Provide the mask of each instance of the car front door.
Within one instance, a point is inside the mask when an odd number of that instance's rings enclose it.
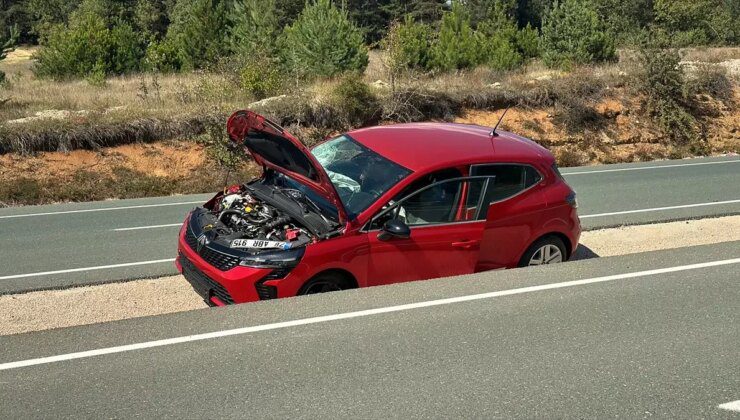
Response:
[[[486,178],[459,178],[433,183],[389,205],[369,223],[367,230],[369,237],[370,254],[368,272],[368,286],[465,274],[475,272],[485,220],[478,220],[479,206],[468,206],[471,201],[468,197],[471,191],[480,191],[485,188]],[[381,235],[384,224],[390,220],[398,220],[406,224],[411,232],[408,238]]]

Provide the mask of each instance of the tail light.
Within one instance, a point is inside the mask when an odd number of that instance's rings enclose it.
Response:
[[[577,194],[574,192],[572,192],[566,196],[566,201],[569,205],[575,209],[579,208],[578,207]]]

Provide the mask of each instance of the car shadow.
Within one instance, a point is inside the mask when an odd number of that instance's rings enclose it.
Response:
[[[575,261],[589,259],[599,258],[600,256],[589,248],[581,244],[580,244],[573,255],[570,260]]]

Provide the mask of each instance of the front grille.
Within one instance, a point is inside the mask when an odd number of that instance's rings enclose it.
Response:
[[[211,279],[201,271],[188,259],[183,254],[179,254],[179,260],[183,270],[183,275],[186,279],[201,296],[207,301],[209,300],[211,296],[215,296],[225,304],[235,304],[233,299],[223,286]]]
[[[277,288],[274,286],[269,286],[264,284],[263,281],[256,283],[255,287],[260,300],[264,300],[275,299],[277,298]]]
[[[197,238],[190,227],[186,231],[185,239],[189,246],[208,263],[213,266],[222,271],[227,271],[237,266],[240,260],[238,256],[228,255],[212,249],[207,246],[202,247],[199,253],[197,250]]]

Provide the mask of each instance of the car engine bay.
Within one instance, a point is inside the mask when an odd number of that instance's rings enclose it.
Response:
[[[258,198],[252,190],[251,194],[245,186],[233,186],[222,194],[217,195],[211,202],[211,207],[197,214],[198,223],[203,231],[211,232],[212,239],[223,243],[231,248],[249,250],[287,250],[293,248],[302,247],[314,241],[315,236],[292,216],[285,211]]]

